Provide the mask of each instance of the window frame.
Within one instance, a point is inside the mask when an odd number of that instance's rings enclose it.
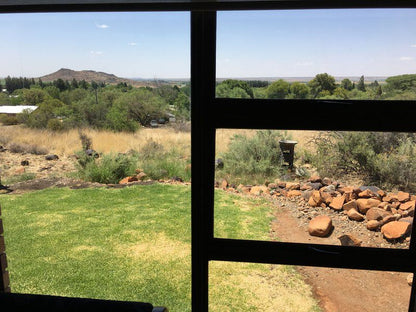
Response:
[[[251,10],[381,8],[416,8],[416,2],[409,0],[365,0],[360,2],[340,0],[292,0],[276,1],[261,0],[255,1],[245,0],[177,0],[157,1],[123,0],[119,2],[112,0],[102,0],[98,2],[93,0],[63,0],[59,1],[47,0],[25,0],[0,2],[0,13],[51,12],[94,12],[131,11],[191,11],[191,75],[192,121],[191,142],[192,166],[192,311],[208,312],[208,281],[210,261],[229,261],[279,264],[405,272],[416,274],[416,227],[412,228],[410,246],[408,250],[351,247],[224,239],[214,237],[214,190],[215,130],[220,128],[323,130],[380,131],[393,131],[416,132],[416,124],[412,116],[416,113],[416,101],[405,101],[311,100],[267,100],[245,99],[223,99],[215,97],[216,65],[216,13],[220,10]],[[332,118],[334,113],[350,115],[358,110],[362,113],[354,122]],[[409,311],[416,311],[415,301],[416,291],[413,283],[409,305]],[[288,118],[279,118],[277,123],[277,116],[288,116],[295,105],[297,113],[295,121]],[[402,113],[400,121],[391,120],[391,115],[398,112]],[[349,259],[360,256],[360,263],[354,263]],[[371,106],[377,103],[377,119]],[[266,116],[260,112],[267,110]],[[254,106],[258,109],[250,110]]]

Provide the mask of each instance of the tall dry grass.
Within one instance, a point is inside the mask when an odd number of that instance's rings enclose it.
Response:
[[[140,150],[148,141],[153,141],[162,145],[168,149],[175,148],[181,152],[185,156],[190,156],[191,137],[189,132],[176,132],[170,128],[144,128],[134,133],[114,132],[110,131],[89,129],[84,129],[81,131],[92,139],[94,149],[102,153],[117,152],[123,153],[132,150]],[[61,155],[70,155],[82,148],[79,136],[79,131],[75,129],[63,132],[55,132],[48,130],[30,129],[18,125],[16,126],[0,126],[0,143],[12,142],[16,143],[33,145],[46,148],[51,153],[55,153]],[[235,134],[245,135],[249,137],[255,134],[256,130],[236,129],[218,129],[216,133],[216,153],[220,154],[227,151],[230,140]],[[308,143],[313,137],[317,135],[318,131],[299,131],[286,131],[287,136],[298,141],[298,147],[308,148]]]

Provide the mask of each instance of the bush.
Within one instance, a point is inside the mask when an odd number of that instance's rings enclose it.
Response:
[[[374,184],[380,187],[395,188],[411,191],[416,191],[416,169],[415,144],[416,138],[414,134],[400,133],[376,133],[354,132],[331,132],[315,138],[316,153],[313,159],[313,164],[317,167],[318,171],[321,176],[328,176],[339,178],[346,174],[354,174],[359,175],[367,184]]]
[[[27,144],[11,143],[8,147],[9,151],[13,153],[26,153],[38,155],[44,155],[48,154],[48,150],[46,148],[35,145]]]
[[[131,156],[122,154],[108,154],[99,159],[95,159],[94,157],[86,156],[89,160],[81,163],[78,173],[81,178],[87,181],[107,184],[111,183],[114,184],[118,183],[121,179],[134,174],[136,169],[137,159]],[[81,152],[86,155],[84,151]]]
[[[53,119],[49,119],[47,123],[47,129],[53,131],[62,131],[64,128],[63,122],[61,120],[54,118]]]
[[[269,178],[274,177],[282,172],[281,159],[281,151],[279,145],[279,140],[283,139],[282,134],[278,131],[264,130],[255,132],[257,133],[250,139],[243,135],[235,135],[231,140],[228,151],[221,156],[224,162],[224,172],[232,176],[232,178],[241,182],[248,182],[253,183],[260,179],[264,181]]]
[[[16,116],[13,116],[5,114],[1,114],[0,117],[0,122],[4,125],[17,125],[19,122]]]

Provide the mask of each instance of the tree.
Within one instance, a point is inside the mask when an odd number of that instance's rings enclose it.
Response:
[[[388,87],[394,89],[401,90],[403,91],[416,88],[416,74],[404,74],[406,75],[401,75],[389,77],[386,80]]]
[[[332,94],[336,87],[335,79],[333,76],[329,75],[326,73],[320,73],[322,74],[317,74],[314,79],[311,80],[308,84],[311,90],[311,92],[314,98],[316,98],[320,93],[324,91],[328,91],[331,95]]]
[[[178,115],[184,119],[187,120],[191,119],[190,118],[190,107],[191,109],[190,102],[190,98],[185,93],[181,92],[180,92],[174,103],[174,105],[176,109],[177,115]]]
[[[30,105],[37,105],[43,102],[48,96],[48,94],[44,91],[41,89],[24,89],[23,94],[23,100],[25,104]]]
[[[267,97],[270,99],[283,99],[288,95],[290,87],[289,83],[281,79],[280,79],[270,84],[266,91]]]
[[[364,78],[363,74],[360,78],[358,83],[357,84],[357,89],[360,91],[365,92],[366,90],[364,80]]]
[[[353,83],[350,79],[346,78],[341,81],[341,87],[345,89],[346,90],[351,91],[354,87]]]
[[[295,82],[290,85],[290,93],[291,93],[293,98],[298,99],[305,99],[308,97],[310,90],[308,86],[306,84],[298,82]]]
[[[72,90],[73,89],[77,89],[79,86],[77,81],[74,77],[71,83]]]
[[[226,96],[221,95],[221,96],[217,95],[217,96],[222,97],[230,97],[237,96],[240,98],[254,98],[253,90],[252,89],[247,82],[239,80],[229,79],[227,79],[220,83],[220,84],[216,86],[221,90],[226,91],[224,90],[229,90],[228,94],[229,95],[225,94]],[[247,95],[247,96],[243,94],[239,91],[235,91],[233,92],[231,91],[236,88],[238,88],[243,90]]]

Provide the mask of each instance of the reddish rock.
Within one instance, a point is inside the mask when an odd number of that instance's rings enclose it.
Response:
[[[342,196],[334,197],[329,206],[331,208],[338,211],[341,210],[342,210],[345,200],[345,198],[342,194]]]
[[[300,188],[300,190],[304,191],[308,190],[312,190],[313,188],[311,185],[307,184],[303,184]]]
[[[384,224],[394,221],[396,221],[396,217],[393,215],[391,214],[386,216],[382,219],[381,223]]]
[[[364,220],[364,215],[360,214],[356,209],[352,208],[349,210],[348,210],[347,214],[349,218],[356,221],[360,221]]]
[[[363,191],[358,194],[358,197],[361,198],[370,198],[374,196],[374,194],[371,190],[367,189]]]
[[[321,191],[320,194],[321,198],[324,203],[328,205],[332,202],[333,198],[330,193]]]
[[[390,211],[391,207],[391,205],[387,202],[381,202],[378,206],[378,208],[381,208],[387,211]]]
[[[279,188],[277,187],[279,186],[275,183],[269,183],[268,186],[269,189],[272,190]]]
[[[299,190],[300,188],[300,184],[296,182],[287,182],[286,184],[286,188],[288,191],[293,190]]]
[[[404,217],[406,218],[402,218],[401,217],[400,222],[406,222],[412,225],[411,226],[413,225],[413,218],[411,217]]]
[[[310,197],[309,196],[308,204],[313,207],[316,207],[321,205],[322,203],[322,199],[321,199],[319,191],[313,191]]]
[[[321,208],[325,208],[328,206],[324,203],[321,203],[320,207],[321,205]]]
[[[390,203],[396,200],[397,198],[396,199],[393,195],[389,194],[385,196],[382,199],[383,202],[388,202]]]
[[[392,208],[398,209],[401,203],[398,201],[394,201],[396,202],[392,202],[391,205]]]
[[[291,190],[287,192],[286,196],[289,197],[293,197],[302,196],[302,192],[298,190]]]
[[[368,230],[370,230],[375,231],[379,229],[381,223],[379,221],[375,220],[371,220],[367,222],[366,226]]]
[[[411,226],[409,223],[405,222],[398,221],[394,221],[386,224],[381,227],[381,232],[386,239],[398,239],[405,236],[410,232]]]
[[[399,191],[397,195],[398,200],[401,202],[405,202],[409,200],[410,200],[410,194],[406,192]]]
[[[137,177],[135,176],[130,176],[128,177],[124,178],[118,182],[120,183],[118,184],[127,184],[133,182],[138,181]]]
[[[346,186],[344,187],[338,188],[338,190],[341,194],[348,193],[353,193],[354,189],[355,188]]]
[[[360,212],[365,214],[369,209],[373,207],[377,207],[381,202],[380,200],[369,198],[360,198],[356,200],[357,205]]]
[[[315,175],[311,176],[308,180],[309,182],[316,183],[320,183],[322,180],[319,176]]]
[[[278,181],[280,180],[275,180],[275,182],[279,188],[286,188],[286,182]]]
[[[385,215],[386,216],[390,214],[383,209],[381,208],[377,208],[373,207],[375,208],[370,208],[366,213],[366,218],[369,222],[371,220],[375,220],[379,221],[383,219]]]
[[[328,185],[332,184],[332,180],[330,178],[326,177],[322,179],[322,184],[327,185]]]
[[[416,201],[416,195],[411,195],[410,198],[410,200],[415,201]]]
[[[351,234],[346,234],[338,237],[338,238],[340,241],[342,246],[361,246],[362,242],[361,240],[355,237]]]
[[[220,185],[220,186],[222,189],[226,189],[228,186],[228,181],[225,179],[223,179]]]
[[[385,191],[380,189],[380,190],[377,191],[377,194],[382,198],[386,196],[387,194]]]
[[[355,200],[352,200],[348,202],[343,205],[343,210],[349,211],[351,209],[357,209],[357,205]]]
[[[143,181],[147,176],[148,175],[143,172],[141,172],[136,175],[138,176],[136,176],[139,181]]]
[[[255,186],[251,187],[250,193],[253,195],[260,196],[258,195],[265,194],[269,194],[269,189],[265,185],[261,185],[259,186]]]
[[[323,237],[328,235],[332,228],[332,221],[330,217],[323,215],[322,216],[318,216],[314,218],[309,222],[308,231],[310,235],[314,236]]]
[[[25,167],[22,166],[22,167],[17,168],[15,171],[16,174],[21,174],[25,173]]]
[[[415,207],[416,201],[409,201],[407,202],[401,203],[399,207],[399,209],[404,210],[413,209],[414,211]]]

